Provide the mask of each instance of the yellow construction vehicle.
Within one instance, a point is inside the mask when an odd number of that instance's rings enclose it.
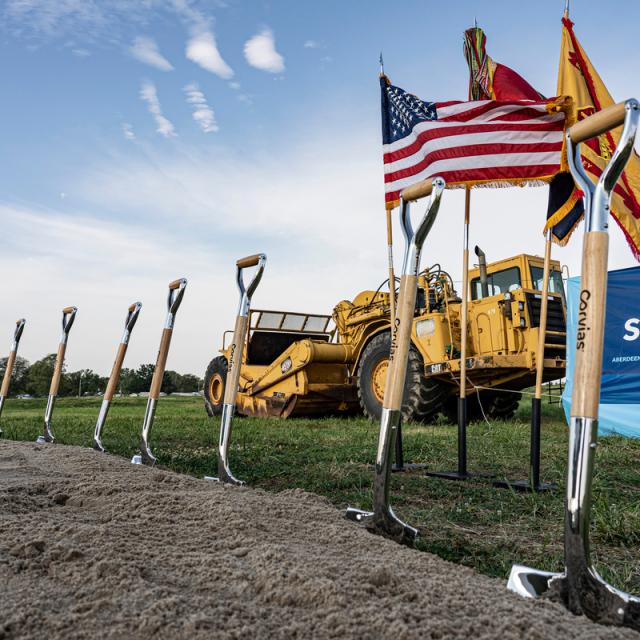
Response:
[[[242,415],[288,417],[292,416],[364,412],[370,419],[379,419],[384,392],[390,344],[390,295],[379,290],[361,292],[351,301],[338,302],[331,316],[292,312],[252,310],[242,362],[236,412]],[[534,384],[543,273],[543,258],[523,254],[487,265],[482,251],[476,247],[479,265],[469,272],[471,299],[468,306],[467,363],[469,417],[510,418],[522,397],[519,391]],[[407,421],[428,422],[440,415],[455,421],[460,369],[460,300],[449,275],[436,264],[420,274],[402,417]],[[552,260],[543,379],[550,380],[564,377],[566,308],[559,262]],[[224,333],[221,354],[210,362],[205,375],[205,406],[210,416],[221,412],[229,353],[225,340],[230,331]]]

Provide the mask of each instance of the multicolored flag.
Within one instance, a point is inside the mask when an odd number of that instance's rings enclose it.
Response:
[[[574,111],[573,115],[576,120],[580,120],[615,103],[612,97],[578,41],[573,31],[573,24],[566,15],[562,20],[563,27],[560,62],[558,76],[558,92],[573,97]],[[634,151],[629,162],[614,190],[611,203],[611,212],[623,232],[636,259],[640,260],[640,159]],[[617,145],[622,127],[581,143],[581,154],[584,167],[592,179],[598,179]],[[559,213],[548,219],[547,226],[556,225],[562,217]]]
[[[545,98],[516,72],[507,66],[495,62],[486,52],[486,37],[482,29],[475,27],[464,31],[464,54],[469,67],[469,99],[520,100],[540,100]],[[567,243],[572,232],[576,227],[582,217],[584,210],[582,194],[576,187],[571,174],[565,170],[554,176],[550,184],[546,231],[550,224],[554,225],[552,229],[552,236],[555,242],[562,245]],[[559,91],[558,95],[565,95]]]
[[[448,187],[463,186],[507,186],[550,182],[561,169],[561,154],[563,149],[565,120],[564,103],[555,99],[538,100],[426,102],[390,83],[386,76],[381,76],[382,122],[386,206],[390,209],[398,205],[400,190],[416,182],[437,175],[444,177]]]

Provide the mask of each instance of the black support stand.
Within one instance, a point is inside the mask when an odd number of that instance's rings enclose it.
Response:
[[[524,492],[540,492],[558,489],[557,485],[552,483],[540,483],[540,454],[541,432],[541,398],[532,398],[532,405],[530,439],[530,458],[529,479],[512,481],[507,480],[499,481],[494,481],[493,485],[498,488],[508,488]]]
[[[494,477],[490,474],[485,474],[469,473],[467,470],[467,437],[466,433],[467,425],[467,397],[460,397],[458,400],[458,441],[457,446],[458,458],[457,471],[427,472],[427,476],[437,477],[443,479],[460,481],[476,477]]]
[[[405,463],[403,453],[402,430],[402,421],[399,422],[397,429],[395,447],[395,464],[392,465],[391,470],[394,473],[399,473],[423,469],[428,465],[420,463]]]

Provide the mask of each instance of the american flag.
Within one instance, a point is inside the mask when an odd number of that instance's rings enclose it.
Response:
[[[554,111],[555,98],[541,101],[525,100],[503,102],[488,100],[470,101],[426,102],[396,86],[391,85],[386,77],[381,76],[382,104],[382,120],[386,207],[391,208],[398,205],[400,190],[416,182],[437,175],[443,177],[448,187],[465,185],[510,186],[517,184],[549,182],[561,169],[561,156],[564,138],[565,114],[561,111]]]

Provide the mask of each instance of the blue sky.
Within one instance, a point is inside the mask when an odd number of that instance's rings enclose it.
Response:
[[[476,18],[487,34],[489,55],[521,72],[541,93],[554,95],[560,37],[561,0],[524,4],[509,2],[254,2],[198,0],[3,0],[1,6],[0,182],[0,269],[9,274],[0,311],[0,333],[21,315],[28,318],[21,353],[32,360],[56,348],[61,307],[75,303],[80,309],[68,350],[70,368],[89,367],[105,374],[109,370],[127,304],[140,298],[144,305],[128,358],[129,366],[154,360],[163,319],[166,282],[185,275],[190,282],[177,322],[169,367],[199,374],[218,347],[222,331],[232,325],[236,301],[233,261],[244,254],[266,250],[270,263],[253,305],[329,313],[336,302],[379,284],[386,276],[377,55],[383,50],[387,72],[394,83],[429,100],[465,99],[468,75],[461,51],[462,33]],[[572,3],[576,33],[613,94],[618,99],[640,94],[636,43],[640,4],[628,2],[590,3]],[[474,195],[471,237],[493,260],[522,251],[541,254],[546,188],[477,191]],[[424,262],[441,262],[459,279],[462,194],[447,192],[438,222],[424,251]],[[580,236],[555,254],[575,274],[579,269]],[[634,264],[620,235],[613,231],[612,268]]]

